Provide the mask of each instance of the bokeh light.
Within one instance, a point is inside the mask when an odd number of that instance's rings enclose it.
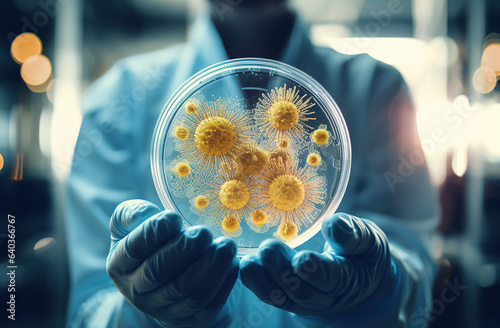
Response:
[[[47,81],[51,75],[52,67],[50,61],[46,56],[42,55],[35,55],[28,58],[23,64],[21,68],[21,75],[24,81],[28,84],[35,86],[40,85]]]
[[[491,33],[486,36],[484,44],[484,49],[486,49],[490,44],[494,44],[495,43],[500,44],[500,34],[498,33]]]
[[[50,79],[48,84],[47,87],[47,91],[46,93],[47,97],[51,103],[54,103],[54,91],[55,79]]]
[[[42,44],[39,38],[35,34],[31,33],[22,33],[15,38],[11,45],[11,54],[13,58],[17,63],[21,64],[25,62],[29,58],[36,55],[40,55],[42,51]]]
[[[53,82],[53,78],[50,77],[48,80],[43,83],[39,85],[35,85],[27,84],[27,87],[32,91],[36,93],[42,93],[47,91],[52,84]]]
[[[480,93],[485,94],[489,93],[494,90],[497,82],[497,78],[496,74],[493,69],[487,66],[480,66],[475,72],[473,76],[473,85],[476,91]]]
[[[46,249],[54,245],[55,243],[55,239],[50,237],[47,237],[40,240],[35,244],[34,249],[36,251],[43,250],[41,249]]]
[[[428,55],[429,61],[436,65],[440,67],[448,67],[458,62],[459,58],[459,51],[457,43],[453,39],[446,37],[436,37],[429,41],[428,46]]]
[[[467,145],[460,145],[453,148],[453,155],[451,164],[452,170],[457,177],[462,177],[465,173],[467,171],[468,163],[468,158]]]
[[[490,68],[495,72],[496,76],[500,76],[500,43],[490,43],[484,50],[483,52],[481,64]]]
[[[16,164],[15,169],[12,175],[11,179],[17,181],[22,181],[23,179],[23,153],[18,153],[17,156]]]
[[[1,171],[4,165],[4,160],[2,155],[0,153],[0,171]]]
[[[483,264],[478,268],[476,278],[477,278],[477,282],[479,286],[485,288],[489,287],[494,286],[496,281],[500,278],[498,274],[499,270],[497,269],[499,268],[492,264]]]
[[[481,121],[477,125],[477,132],[479,136],[480,141],[486,152],[490,157],[498,159],[500,158],[500,143],[497,141],[500,140],[500,129],[498,129],[498,124],[500,121],[500,104],[494,104],[485,109],[481,116]]]

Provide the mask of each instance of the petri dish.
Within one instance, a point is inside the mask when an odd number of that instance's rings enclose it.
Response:
[[[310,76],[294,67],[277,61],[257,58],[242,58],[217,63],[195,74],[181,85],[166,103],[156,123],[151,146],[151,169],[156,190],[164,207],[178,212],[184,219],[184,228],[202,224],[210,229],[215,238],[225,236],[232,238],[238,246],[238,256],[255,253],[261,242],[269,238],[278,238],[292,248],[297,247],[315,235],[321,229],[321,222],[338,208],[348,183],[351,164],[351,146],[347,127],[339,108],[327,91]]]

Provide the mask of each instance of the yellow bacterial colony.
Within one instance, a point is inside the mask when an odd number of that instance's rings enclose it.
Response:
[[[307,159],[307,163],[312,166],[316,166],[320,164],[321,162],[321,157],[319,155],[315,153],[312,153],[308,155]]]
[[[244,207],[248,202],[250,195],[248,187],[243,182],[236,180],[230,180],[223,183],[219,190],[219,198],[221,203],[228,208],[233,209],[240,209]]]
[[[315,172],[308,167],[298,168],[293,161],[288,161],[284,163],[281,159],[276,160],[270,160],[268,168],[263,175],[259,185],[259,191],[257,195],[258,203],[264,206],[263,211],[267,213],[270,221],[275,224],[279,222],[289,221],[299,226],[306,221],[312,222],[311,212],[315,209],[316,205],[324,203],[323,196],[325,188],[324,179],[315,175]]]
[[[239,154],[237,158],[237,162],[241,170],[243,175],[248,175],[248,176],[257,174],[264,169],[268,162],[269,153],[255,146],[250,145],[243,148],[245,149]]]
[[[323,145],[327,143],[329,138],[329,136],[328,132],[324,129],[318,129],[314,131],[311,137],[312,141],[317,144],[319,145]]]
[[[286,138],[282,138],[278,140],[277,144],[279,148],[287,148],[289,145],[289,140]]]
[[[303,152],[298,149],[327,144],[329,133],[324,129],[315,130],[308,139],[312,129],[307,123],[314,120],[312,108],[315,104],[312,97],[300,93],[296,87],[289,88],[285,85],[261,96],[252,112],[246,110],[245,105],[222,99],[212,102],[193,99],[184,104],[185,111],[177,114],[179,118],[172,130],[179,159],[172,161],[173,171],[180,177],[192,176],[171,180],[177,195],[184,193],[194,206],[190,209],[210,225],[216,225],[226,236],[235,237],[243,232],[264,233],[274,226],[275,235],[285,241],[295,238],[301,229],[307,228],[316,218],[318,206],[323,204],[326,192],[325,178],[318,175],[318,170],[311,167],[321,164],[321,157],[315,151],[310,151],[306,159],[300,156]]]
[[[189,164],[184,162],[180,163],[178,163],[175,167],[175,171],[180,177],[184,177],[190,174],[191,170],[191,168]]]
[[[251,213],[251,220],[256,226],[260,228],[265,223],[267,219],[267,215],[262,211],[257,209]]]
[[[199,195],[195,200],[195,205],[198,209],[202,209],[206,208],[209,204],[209,201],[207,197],[202,195]]]
[[[311,128],[305,123],[315,118],[309,117],[315,112],[308,110],[315,105],[311,100],[313,98],[306,98],[307,95],[300,96],[299,92],[296,87],[288,88],[284,84],[284,87],[274,89],[268,94],[263,94],[255,109],[255,118],[257,125],[265,136],[271,139],[279,140],[285,138],[297,140],[303,136],[308,128]]]
[[[232,111],[228,110],[228,104],[224,104],[219,100],[212,103],[204,102],[199,105],[193,105],[198,109],[185,116],[183,124],[187,131],[187,138],[177,140],[181,145],[180,152],[182,156],[194,164],[199,164],[201,169],[212,169],[224,162],[232,162],[244,149],[250,140],[250,126],[249,119],[243,111],[236,109]]]
[[[179,139],[185,139],[189,136],[189,132],[186,128],[181,126],[177,126],[176,128],[175,126],[174,132],[175,136]]]
[[[287,162],[290,156],[290,154],[284,149],[281,148],[277,149],[273,152],[270,154],[269,161],[273,160],[278,161],[276,160],[281,159],[282,162]]]
[[[287,240],[293,239],[297,234],[298,230],[296,224],[290,221],[283,221],[278,228],[278,234],[282,239]]]
[[[303,184],[296,176],[287,174],[278,176],[269,183],[267,190],[267,195],[271,204],[276,208],[280,210],[289,211],[294,210],[301,205],[305,197],[305,190]]]
[[[229,233],[233,233],[237,231],[240,226],[239,222],[234,216],[228,215],[222,220],[221,225],[224,230]]]
[[[193,113],[197,112],[198,108],[196,104],[192,102],[187,102],[185,106],[186,113],[191,114],[195,114]]]
[[[211,214],[216,221],[223,217],[230,216],[235,217],[239,222],[243,217],[247,217],[256,207],[256,188],[254,180],[237,175],[220,171],[212,182],[207,185],[208,189],[208,197],[209,203],[214,205]]]

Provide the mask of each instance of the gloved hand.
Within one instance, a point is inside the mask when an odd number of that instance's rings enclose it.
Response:
[[[398,268],[393,261],[386,236],[374,223],[342,213],[325,220],[322,225],[322,233],[327,241],[326,250],[321,254],[310,251],[296,252],[277,240],[264,241],[260,246],[258,255],[244,257],[240,262],[240,271],[242,283],[264,302],[281,309],[301,315],[314,316],[326,316],[339,320],[352,310],[353,319],[365,316],[372,317],[378,313],[372,305],[384,307],[382,300],[390,299],[398,284]],[[352,326],[354,321],[343,321]]]
[[[149,201],[131,200],[122,203],[115,209],[110,222],[112,245],[107,259],[106,268],[109,275],[118,289],[133,306],[168,327],[206,327],[214,324],[218,313],[224,305],[238,276],[238,261],[236,257],[236,244],[228,238],[212,239],[211,233],[204,227],[193,227],[183,231],[181,219],[176,212],[162,211]]]

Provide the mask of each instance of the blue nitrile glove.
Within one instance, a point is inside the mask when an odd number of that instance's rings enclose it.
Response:
[[[376,326],[373,321],[385,314],[384,306],[392,306],[391,301],[399,302],[401,298],[399,273],[400,269],[391,256],[387,239],[384,233],[372,222],[345,214],[340,212],[325,220],[322,225],[322,233],[327,241],[326,250],[321,254],[310,251],[296,252],[278,240],[268,240],[261,244],[258,255],[247,256],[240,261],[240,273],[243,284],[263,301],[276,307],[311,319],[315,322],[329,323],[341,326],[372,327]],[[397,303],[395,311],[397,317],[399,304]]]
[[[166,327],[206,327],[214,324],[218,313],[224,305],[238,276],[238,261],[236,257],[236,244],[228,238],[212,239],[211,233],[204,227],[193,227],[183,231],[181,218],[176,212],[162,211],[152,203],[140,200],[130,200],[120,204],[113,213],[110,224],[112,243],[107,260],[106,269],[117,288],[132,305]]]

